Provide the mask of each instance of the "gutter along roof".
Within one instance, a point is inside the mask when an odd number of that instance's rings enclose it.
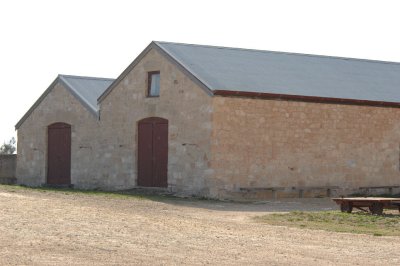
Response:
[[[155,49],[175,65],[210,96],[228,96],[326,103],[363,105],[389,107],[400,107],[400,63],[348,58],[258,50],[152,41],[145,49],[121,74],[116,80],[111,79],[60,75],[41,96],[16,125],[17,130],[20,126],[59,81],[93,114],[98,116],[98,105],[140,61],[151,49]]]
[[[314,99],[319,102],[349,103],[396,107],[400,105],[400,63],[302,54],[220,47],[162,42],[156,42],[156,44],[212,91],[214,95],[250,97],[281,99],[305,100],[310,101]]]

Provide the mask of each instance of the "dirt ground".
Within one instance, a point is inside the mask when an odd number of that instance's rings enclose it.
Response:
[[[0,265],[125,265],[142,264],[163,265],[176,264],[267,265],[400,265],[400,237],[381,237],[290,228],[263,224],[254,221],[252,217],[273,212],[296,210],[326,210],[338,208],[327,199],[319,199],[287,200],[251,203],[231,203],[200,200],[168,199],[139,199],[132,197],[118,197],[103,195],[92,195],[79,193],[43,191],[0,186]]]

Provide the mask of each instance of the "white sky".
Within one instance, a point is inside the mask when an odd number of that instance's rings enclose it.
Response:
[[[195,1],[185,0],[111,1],[59,0],[0,1],[0,144],[16,135],[14,126],[41,94],[59,74],[66,74],[116,78],[152,40],[167,41],[283,51],[384,60],[400,62],[400,1],[379,0],[314,0],[241,1],[205,0]]]

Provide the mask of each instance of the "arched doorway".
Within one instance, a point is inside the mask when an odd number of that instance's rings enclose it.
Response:
[[[48,134],[47,157],[47,184],[58,185],[67,185],[71,184],[71,175],[70,177],[71,169],[71,125],[64,123],[58,122],[48,126]]]
[[[145,187],[168,187],[167,176],[168,152],[168,120],[156,117],[144,118],[138,122],[138,174],[137,185]]]

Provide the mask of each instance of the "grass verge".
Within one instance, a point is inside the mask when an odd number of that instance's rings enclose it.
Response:
[[[396,214],[385,214],[381,216],[373,215],[362,212],[354,212],[350,214],[337,211],[305,212],[300,212],[296,211],[294,212],[279,214],[272,214],[261,216],[254,218],[258,221],[274,225],[321,230],[336,232],[341,232],[361,234],[367,234],[377,236],[400,236],[400,215]]]
[[[41,187],[30,187],[19,185],[0,185],[0,189],[4,191],[11,192],[15,192],[23,190],[34,191],[45,193],[49,192],[60,193],[67,195],[70,194],[83,194],[93,196],[102,196],[120,198],[126,198],[145,199],[154,200],[169,199],[173,199],[173,197],[167,195],[149,194],[142,193],[133,191],[112,191],[92,190],[88,190],[68,188],[63,188]]]
[[[34,191],[45,193],[49,192],[60,193],[67,195],[70,194],[83,194],[93,196],[101,196],[117,198],[123,198],[127,199],[132,198],[146,200],[150,200],[162,202],[196,201],[220,202],[218,200],[200,197],[188,197],[182,198],[169,193],[165,193],[161,191],[153,190],[136,190],[136,189],[117,191],[90,190],[71,188],[63,188],[41,187],[30,187],[22,185],[4,185],[0,184],[0,190],[11,192],[15,192],[23,190]]]

